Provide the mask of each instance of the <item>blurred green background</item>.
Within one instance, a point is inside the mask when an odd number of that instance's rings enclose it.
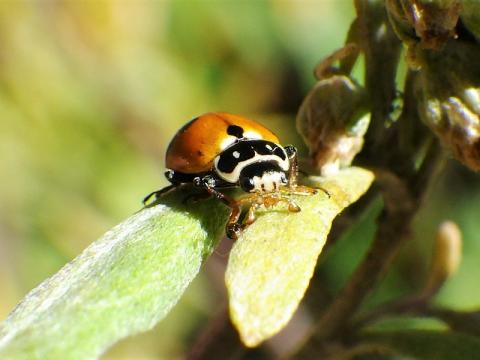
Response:
[[[276,131],[284,141],[302,145],[292,131],[296,111],[307,91],[314,83],[312,72],[318,61],[343,44],[349,25],[355,15],[352,0],[200,1],[136,1],[132,0],[66,1],[4,1],[0,2],[0,295],[0,319],[4,319],[18,301],[32,288],[51,275],[111,227],[139,209],[144,195],[166,184],[162,174],[164,149],[175,131],[189,119],[207,111],[229,111],[258,119]],[[439,301],[457,308],[470,308],[480,304],[479,267],[480,245],[476,238],[479,229],[477,206],[480,195],[477,178],[455,165],[449,165],[448,175],[440,178],[417,222],[416,236],[372,302],[383,300],[418,288],[428,266],[429,249],[437,223],[446,217],[456,219],[465,233],[465,260],[459,273],[442,291]],[[204,273],[191,287],[179,305],[154,331],[123,341],[108,352],[105,358],[116,359],[141,358],[180,358],[198,331],[216,309],[221,293],[211,282],[212,275]],[[378,207],[337,244],[324,265],[325,282],[333,288],[339,288],[359,259],[359,252],[368,247]],[[215,255],[223,259],[227,256],[219,252]]]

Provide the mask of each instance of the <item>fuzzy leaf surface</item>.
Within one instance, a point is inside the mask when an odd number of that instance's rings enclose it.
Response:
[[[229,295],[229,304],[232,321],[237,328],[244,343],[248,346],[255,346],[277,333],[287,324],[297,308],[308,286],[318,259],[330,230],[333,219],[346,207],[357,200],[369,187],[373,180],[373,174],[367,170],[353,167],[342,170],[334,176],[326,178],[310,177],[308,185],[321,187],[329,193],[330,197],[321,191],[312,196],[294,196],[295,200],[301,208],[300,213],[290,213],[284,208],[279,207],[274,210],[257,211],[257,221],[246,229],[231,251],[226,274],[226,282]]]
[[[0,359],[91,359],[99,357],[110,345],[123,338],[150,329],[162,319],[177,302],[189,284],[197,274],[204,259],[210,254],[224,230],[228,209],[218,201],[208,200],[186,206],[182,203],[185,195],[178,191],[162,200],[161,204],[143,209],[115,227],[93,243],[81,254],[58,272],[31,291],[0,326]]]

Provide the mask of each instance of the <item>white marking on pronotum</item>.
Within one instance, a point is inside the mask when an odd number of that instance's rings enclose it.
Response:
[[[290,164],[288,158],[285,153],[285,160],[282,160],[279,156],[275,155],[258,155],[256,152],[255,156],[239,163],[231,173],[227,173],[221,172],[218,168],[218,164],[221,155],[217,156],[214,161],[214,165],[217,172],[220,177],[226,181],[230,183],[234,183],[238,182],[241,171],[247,166],[253,163],[260,161],[275,161],[283,171],[288,171]]]
[[[237,151],[234,151],[232,154],[234,158],[239,159],[240,155],[241,154]]]

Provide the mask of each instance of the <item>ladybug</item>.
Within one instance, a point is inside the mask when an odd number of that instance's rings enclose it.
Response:
[[[143,200],[145,205],[153,195],[157,198],[175,188],[185,184],[192,184],[219,199],[232,210],[226,226],[226,235],[232,239],[236,239],[243,228],[255,221],[255,211],[259,206],[271,207],[281,202],[287,203],[289,211],[297,213],[301,209],[288,196],[292,194],[308,195],[317,193],[315,189],[297,185],[297,150],[293,145],[280,146],[278,137],[266,128],[254,121],[234,114],[216,112],[207,113],[195,118],[182,127],[171,140],[166,152],[166,170],[165,175],[171,185],[161,190],[152,193]],[[239,187],[249,195],[236,200],[225,194],[221,190],[233,187]],[[250,206],[245,218],[241,223],[242,206],[246,204]]]

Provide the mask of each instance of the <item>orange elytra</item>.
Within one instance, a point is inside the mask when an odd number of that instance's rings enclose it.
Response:
[[[256,122],[244,117],[232,114],[221,112],[212,112],[200,116],[190,121],[180,129],[171,141],[166,153],[166,168],[186,174],[203,173],[212,169],[214,158],[229,146],[239,139],[235,133],[235,129],[241,128],[243,131],[243,138],[265,140],[275,143],[279,143],[278,137],[269,130]]]

